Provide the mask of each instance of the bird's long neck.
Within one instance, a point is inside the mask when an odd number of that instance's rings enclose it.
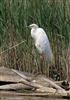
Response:
[[[31,35],[34,40],[35,41],[36,41],[36,37],[37,39],[36,34],[37,28],[32,28],[31,31]]]

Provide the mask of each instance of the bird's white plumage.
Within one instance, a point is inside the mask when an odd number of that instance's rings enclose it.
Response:
[[[35,24],[31,24],[31,35],[35,42],[35,45],[38,50],[40,54],[44,54],[48,61],[51,61],[53,57],[52,51],[50,45],[48,38],[45,32],[42,28],[40,28]]]

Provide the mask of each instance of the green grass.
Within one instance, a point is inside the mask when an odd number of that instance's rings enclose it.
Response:
[[[35,48],[30,35],[30,30],[26,28],[26,26],[32,23],[36,23],[37,24],[41,27],[43,27],[47,34],[49,38],[53,52],[55,60],[55,65],[53,65],[55,69],[57,69],[56,73],[61,71],[61,67],[65,72],[65,68],[66,64],[63,59],[69,59],[67,58],[66,58],[68,47],[69,49],[70,35],[70,1],[68,0],[0,0],[0,52],[1,52],[7,49],[12,46],[17,44],[24,40],[26,40],[26,42],[17,47],[12,49],[13,50],[8,50],[8,51],[2,54],[1,55],[1,66],[3,65],[7,67],[17,68],[17,69],[26,71],[31,72],[32,72],[35,67],[40,67],[40,58],[38,53]],[[47,71],[46,71],[48,68],[46,64],[44,64],[44,71],[47,75]],[[50,72],[52,72],[52,67],[51,70]],[[60,72],[60,76],[62,75]]]

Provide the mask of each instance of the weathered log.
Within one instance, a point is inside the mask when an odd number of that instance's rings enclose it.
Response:
[[[21,83],[13,83],[15,84],[10,84],[2,85],[0,86],[0,90],[13,90],[26,89],[30,89],[31,91],[32,87],[29,86]]]
[[[23,80],[23,78],[22,78],[17,74],[14,72],[9,68],[4,67],[0,67],[0,81],[9,82],[14,82],[12,83],[17,82],[19,82],[19,80]],[[22,72],[18,71],[24,75],[27,75],[27,79],[30,79],[32,77],[31,74],[29,74],[25,72]]]
[[[47,92],[47,88],[39,84],[35,83],[35,81],[29,82],[26,80],[25,81],[26,77],[24,75],[15,70],[12,70],[24,79],[22,80],[24,81],[18,81],[20,82],[27,85],[39,90],[44,90],[42,91]],[[54,87],[57,91],[58,92],[62,93],[66,93],[66,91],[54,82],[48,79],[49,78],[44,78],[45,81],[51,85],[51,87]]]
[[[20,76],[24,79],[28,81],[31,81],[32,78],[30,77],[28,77],[18,71],[14,69],[11,70]]]
[[[37,77],[31,76],[33,77],[30,77],[28,76],[23,73],[16,70],[11,69],[13,70],[3,67],[5,68],[0,68],[1,69],[0,72],[0,80],[4,81],[2,80],[6,81],[15,82],[17,83],[12,84],[8,84],[0,87],[2,90],[2,88],[5,89],[17,89],[22,87],[24,90],[25,88],[25,86],[39,92],[48,92],[46,93],[51,92],[52,93],[53,91],[53,93],[57,92],[58,93],[63,93],[67,94],[67,91],[66,91],[53,81],[45,77],[39,76],[41,77],[39,78],[44,80],[43,81],[42,83],[41,80],[39,81],[41,82],[37,82],[37,79],[33,79]],[[23,84],[23,87],[20,85],[18,84]],[[20,86],[15,85],[17,84]],[[7,76],[7,77],[4,76],[8,75]],[[46,83],[45,85],[43,84]]]
[[[49,78],[45,78],[43,79],[53,87],[57,89],[55,90],[61,90],[62,92],[66,92],[66,91],[54,82],[48,79]]]
[[[50,93],[42,92],[44,93],[39,92],[41,93],[37,92],[32,92],[24,93],[20,93],[13,91],[14,92],[10,91],[0,91],[0,96],[4,96],[2,97],[8,96],[6,97],[11,96],[23,96],[21,97],[26,96],[30,97],[28,96],[35,97],[33,96],[37,97],[35,96],[40,97],[51,97],[56,98],[56,97],[60,98],[64,97],[67,98],[65,97],[70,98],[70,95],[62,93],[63,94],[55,93]]]

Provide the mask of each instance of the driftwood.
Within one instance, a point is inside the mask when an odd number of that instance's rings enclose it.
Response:
[[[50,88],[47,87],[45,87],[39,84],[35,83],[35,80],[32,81],[31,82],[29,82],[24,79],[25,78],[24,75],[15,70],[13,70],[16,73],[23,78],[23,81],[22,82],[20,81],[22,83],[32,87],[38,90],[37,91],[43,91],[43,92],[48,92],[48,89],[49,89],[50,91],[52,91]],[[58,85],[57,84],[47,78],[44,78],[44,80],[51,85],[51,87],[54,87],[56,89],[56,91],[61,92],[61,93],[66,93],[66,91]],[[55,92],[55,90],[53,90],[53,92]],[[48,88],[48,89],[47,89]]]
[[[67,91],[60,86],[60,83],[62,82],[56,82],[50,79],[49,79],[46,77],[42,75],[34,76],[35,75],[30,75],[30,76],[26,74],[23,72],[23,73],[13,69],[12,70],[7,68],[4,69],[3,67],[3,70],[1,67],[0,71],[0,82],[10,82],[10,84],[8,83],[7,85],[7,83],[2,85],[1,83],[0,88],[0,90],[15,90],[22,89],[20,90],[24,89],[22,90],[28,90],[29,91],[30,90],[34,92],[32,93],[27,93],[29,92],[25,93],[20,94],[22,93],[19,94],[23,95],[27,95],[30,96],[28,95],[33,96],[31,95],[35,96],[33,95],[43,96],[41,95],[46,96],[44,95],[48,96],[46,95],[51,96],[49,95],[53,96],[57,96],[55,95],[60,96],[66,96],[70,95],[70,91]],[[4,72],[5,69],[5,74]],[[1,70],[2,69],[2,72]]]
[[[12,71],[19,75],[20,77],[28,81],[32,80],[30,79],[32,78],[28,77],[16,70],[12,69]]]
[[[12,83],[14,84],[10,84],[2,85],[0,86],[0,90],[13,90],[26,89],[31,90],[33,88],[27,85],[25,85],[21,83]]]
[[[20,93],[13,91],[14,92],[10,91],[0,91],[0,98],[1,96],[6,97],[6,96],[9,97],[7,96],[11,97],[15,97],[13,96],[18,97],[28,96],[29,97],[30,95],[31,99],[33,97],[47,97],[60,98],[65,98],[63,97],[67,98],[65,97],[70,98],[68,93],[67,95],[60,93],[62,94],[54,93],[56,94],[52,93],[48,93],[44,92],[43,93],[41,92],[37,93],[39,92],[32,92],[24,93],[26,92]]]
[[[4,67],[0,67],[0,81],[11,82],[19,82],[19,80],[23,80],[23,78],[22,78],[17,74],[14,72],[9,68]],[[22,74],[27,76],[27,80],[31,79],[32,76],[30,74],[26,75],[28,73],[22,72],[19,71],[19,73],[23,73]]]

